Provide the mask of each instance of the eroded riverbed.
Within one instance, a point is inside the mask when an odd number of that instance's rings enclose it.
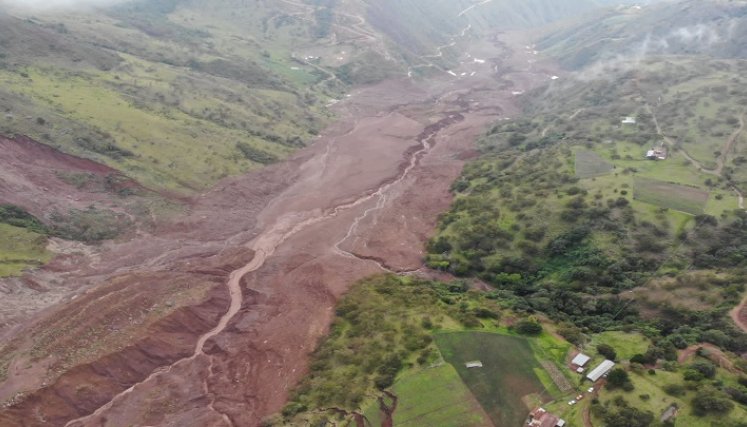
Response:
[[[136,330],[113,351],[122,353],[136,347],[143,356],[127,357],[81,355],[75,364],[42,377],[44,382],[23,381],[5,382],[0,399],[21,391],[25,395],[0,413],[0,421],[26,420],[26,425],[227,425],[250,426],[282,408],[289,392],[305,372],[309,353],[327,330],[338,298],[357,280],[383,270],[414,272],[422,268],[423,244],[434,228],[439,213],[447,209],[451,199],[449,188],[474,150],[474,142],[488,123],[517,114],[512,91],[529,89],[547,77],[521,57],[522,48],[513,51],[498,42],[480,44],[480,57],[492,58],[483,64],[472,63],[470,67],[480,67],[471,78],[456,78],[447,73],[424,82],[401,78],[357,91],[336,107],[340,118],[316,143],[284,163],[253,174],[230,179],[195,200],[189,213],[176,223],[161,227],[154,235],[106,247],[95,262],[61,274],[62,280],[104,284],[73,299],[39,314],[36,319],[16,331],[14,349],[33,348],[20,332],[61,326],[60,310],[86,310],[98,304],[96,322],[107,318],[107,285],[113,280],[133,280],[146,294],[158,284],[168,287],[169,278],[155,273],[178,274],[204,281],[211,277],[205,301],[194,308],[206,312],[202,324],[167,317]],[[22,378],[30,372],[24,363],[14,363],[8,375]],[[44,359],[46,366],[58,366],[54,354]],[[138,288],[121,286],[121,298]],[[510,74],[494,75],[492,70],[512,68]],[[158,353],[158,364],[148,361],[149,353]],[[64,345],[77,346],[76,337],[68,337]],[[171,334],[179,332],[178,342]]]

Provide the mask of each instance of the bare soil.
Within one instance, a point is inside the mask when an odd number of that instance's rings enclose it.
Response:
[[[0,426],[109,426],[132,425],[194,426],[253,426],[282,408],[292,388],[306,372],[309,355],[330,326],[336,301],[355,281],[383,270],[412,272],[422,269],[422,246],[451,200],[449,187],[461,170],[465,159],[474,155],[474,142],[485,126],[499,118],[519,114],[511,90],[530,88],[550,77],[497,41],[490,56],[486,45],[479,46],[483,57],[493,58],[484,64],[467,63],[481,72],[472,78],[457,78],[447,75],[421,82],[401,78],[358,90],[336,106],[340,118],[316,142],[287,161],[250,174],[225,180],[213,189],[189,201],[189,211],[183,217],[160,225],[151,233],[104,244],[94,252],[29,274],[24,280],[64,289],[60,298],[17,316],[13,325],[1,326],[0,369]],[[501,75],[492,74],[493,69],[507,70]],[[516,43],[519,54],[524,42]]]

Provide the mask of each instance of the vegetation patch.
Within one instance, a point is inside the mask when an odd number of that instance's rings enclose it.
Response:
[[[709,197],[709,192],[696,188],[640,177],[635,177],[635,183],[634,196],[636,200],[662,207],[688,213],[693,215],[702,214]]]
[[[0,277],[14,276],[18,275],[28,268],[33,267],[37,267],[47,262],[52,258],[52,254],[45,249],[47,240],[45,235],[27,229],[0,223]]]
[[[614,165],[608,162],[593,151],[583,150],[576,151],[575,164],[575,172],[577,177],[582,178],[590,178],[609,174],[613,170]]]
[[[552,395],[558,395],[558,390],[548,390],[536,372],[544,369],[535,356],[529,341],[525,338],[478,332],[438,333],[435,339],[446,361],[451,363],[496,425],[506,426],[521,425],[529,410],[521,398],[530,395],[539,395],[544,402],[550,400]],[[478,359],[484,364],[482,368],[466,368],[465,363]]]
[[[446,393],[448,388],[434,385],[433,393],[439,394],[444,402],[439,413],[428,413],[426,399],[415,396],[415,390],[425,387],[430,380],[439,385],[455,381],[446,371],[430,372],[429,368],[441,360],[439,350],[433,341],[434,333],[440,330],[497,329],[501,313],[495,294],[471,291],[464,281],[445,283],[391,275],[382,275],[365,280],[355,286],[340,302],[329,334],[313,354],[309,374],[292,394],[290,402],[282,411],[282,425],[315,424],[358,413],[365,407],[368,419],[378,417],[378,398],[389,399],[383,391],[402,391],[402,416],[395,410],[395,416],[407,419],[421,417],[441,417],[453,420],[457,412],[463,410],[447,402],[464,402],[468,395],[458,388],[447,400]],[[555,344],[547,345],[541,343],[540,347],[546,347],[549,355],[556,350]],[[410,378],[422,374],[421,378]],[[545,390],[540,384],[538,390]]]

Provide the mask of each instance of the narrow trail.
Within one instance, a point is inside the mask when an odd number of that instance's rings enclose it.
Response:
[[[731,318],[734,322],[743,332],[747,333],[747,294],[738,305],[729,312]]]
[[[738,198],[738,205],[739,209],[745,210],[745,205],[744,196],[742,192],[737,188],[736,187],[732,187],[732,188],[735,192]]]
[[[470,11],[478,7],[491,2],[493,0],[483,0],[482,2],[474,4],[461,11],[458,15],[458,17],[462,17],[463,16]]]
[[[310,226],[337,216],[342,213],[375,199],[378,200],[373,207],[367,209],[353,221],[346,234],[333,248],[341,256],[376,262],[382,270],[394,273],[407,273],[394,271],[381,262],[360,257],[339,247],[354,234],[360,224],[371,212],[383,208],[388,200],[387,192],[407,178],[413,169],[418,165],[420,160],[433,146],[433,138],[444,128],[462,120],[463,116],[458,113],[449,113],[447,117],[428,127],[418,139],[422,147],[411,155],[407,166],[392,180],[380,186],[374,191],[351,202],[339,205],[320,214],[312,212],[294,212],[281,216],[271,228],[254,239],[248,246],[255,254],[251,261],[241,268],[230,273],[226,286],[230,297],[230,306],[214,328],[200,336],[195,346],[194,352],[191,356],[181,359],[170,365],[159,368],[142,381],[138,382],[113,397],[105,404],[89,415],[69,421],[64,427],[74,427],[86,425],[86,422],[112,408],[115,403],[137,389],[163,375],[169,374],[174,368],[194,361],[200,357],[207,357],[204,352],[206,342],[224,331],[233,317],[239,312],[244,299],[240,283],[246,275],[260,269],[277,248],[289,238]],[[349,131],[345,135],[355,132],[355,126]],[[228,417],[210,408],[226,419]],[[334,143],[338,139],[333,139],[330,144]]]

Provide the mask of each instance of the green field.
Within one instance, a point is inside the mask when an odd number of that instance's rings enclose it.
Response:
[[[582,178],[591,178],[608,174],[613,170],[614,166],[594,152],[585,150],[581,150],[576,153],[575,162],[575,172],[577,177]]]
[[[531,344],[527,339],[490,333],[474,332],[436,334],[436,342],[445,360],[454,366],[464,382],[488,414],[496,426],[509,427],[521,425],[530,410],[524,399],[545,402],[557,391],[546,389],[537,372],[543,372],[543,368],[535,357]],[[464,363],[479,359],[483,364],[482,368],[467,369]]]
[[[591,342],[588,347],[594,350],[598,344],[604,344],[609,345],[615,349],[619,360],[628,360],[636,354],[644,354],[650,344],[650,340],[638,333],[628,333],[620,331],[608,331],[594,335]]]
[[[445,364],[418,372],[402,377],[393,387],[393,392],[398,398],[398,405],[394,415],[394,425],[399,426],[429,426],[452,427],[484,426],[489,423],[486,415],[470,391],[465,385],[452,365]]]
[[[636,177],[634,181],[634,198],[637,200],[659,206],[696,215],[702,214],[709,198],[709,193],[699,189],[646,178]]]
[[[51,259],[51,253],[47,252],[45,248],[46,242],[46,237],[24,229],[4,224],[0,224],[0,277],[4,277],[18,275],[27,268],[41,265]]]

